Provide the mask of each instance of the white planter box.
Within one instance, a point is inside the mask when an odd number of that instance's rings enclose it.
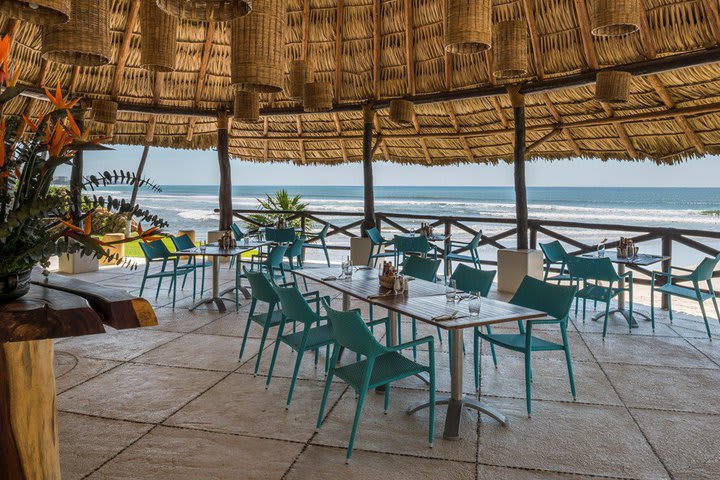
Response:
[[[81,256],[79,252],[70,255],[66,254],[59,255],[59,264],[58,271],[62,273],[75,274],[99,271],[99,261],[96,257],[86,256]]]
[[[371,245],[370,239],[365,237],[352,237],[350,240],[350,248],[351,246],[350,254],[353,265],[366,265],[367,263]]]
[[[535,250],[501,249],[497,253],[498,267],[498,291],[502,293],[514,294],[520,284],[526,275],[539,279],[543,279],[543,256],[541,251]]]

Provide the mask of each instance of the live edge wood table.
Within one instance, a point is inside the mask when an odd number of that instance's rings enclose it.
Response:
[[[477,399],[468,397],[463,394],[463,332],[467,329],[502,323],[546,317],[546,313],[491,299],[483,298],[479,317],[470,317],[466,302],[448,302],[445,297],[447,287],[431,282],[415,279],[410,282],[408,291],[397,295],[379,286],[377,270],[369,270],[361,269],[354,272],[351,278],[344,279],[340,277],[339,269],[328,268],[312,269],[295,269],[294,274],[306,277],[343,293],[343,309],[348,311],[350,304],[350,296],[388,310],[390,323],[389,333],[391,344],[398,345],[399,320],[398,314],[406,315],[422,322],[436,326],[449,332],[452,343],[450,355],[451,395],[446,398],[438,398],[435,405],[448,405],[443,438],[450,440],[459,439],[462,408],[470,408],[487,415],[507,426],[510,422],[505,415]],[[406,413],[410,414],[429,406],[428,402],[408,409]],[[451,320],[437,320],[440,316],[455,315]]]
[[[157,320],[151,305],[144,299],[132,296],[123,291],[70,278],[51,274],[47,279],[39,273],[34,274],[30,292],[21,298],[9,303],[0,304],[0,479],[22,480],[27,479],[61,479],[60,469],[55,382],[53,359],[54,354],[53,339],[103,333],[106,325],[119,329],[133,328],[157,325]]]

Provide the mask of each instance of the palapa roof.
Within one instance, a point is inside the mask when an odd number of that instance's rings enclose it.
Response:
[[[373,158],[405,163],[432,164],[508,161],[513,156],[512,107],[501,83],[488,73],[489,54],[461,56],[445,53],[443,46],[445,0],[288,0],[285,39],[285,64],[304,55],[314,67],[316,79],[333,83],[336,109],[332,113],[300,114],[302,107],[283,93],[260,96],[265,115],[256,123],[231,122],[230,155],[246,160],[332,163],[361,160],[363,117],[359,104],[373,99],[380,102],[374,129],[383,136]],[[529,26],[530,74],[521,81],[527,85],[526,105],[529,157],[551,159],[580,156],[608,159],[650,159],[662,163],[720,151],[720,65],[720,25],[720,0],[643,0],[640,30],[624,37],[594,37],[590,32],[591,0],[493,0],[493,20],[524,19]],[[215,110],[232,106],[233,90],[230,85],[230,24],[180,20],[175,72],[155,74],[139,67],[141,36],[137,0],[111,0],[112,62],[102,67],[73,67],[40,60],[40,27],[2,18],[5,31],[16,31],[11,57],[20,70],[20,83],[35,87],[60,85],[85,98],[115,99],[122,104],[112,142],[120,144],[150,144],[163,147],[205,149],[217,146]],[[594,99],[593,73],[599,69],[628,64],[643,74],[643,65],[665,65],[666,57],[694,59],[690,68],[648,70],[656,74],[633,77],[629,102],[611,108]],[[415,124],[407,127],[388,120],[386,99],[401,97],[417,98]],[[48,103],[22,97],[6,107],[5,113],[40,113],[49,109]],[[157,115],[132,110],[156,109]],[[573,88],[554,88],[566,84],[579,85]],[[453,101],[426,103],[437,98]],[[459,99],[467,90],[473,97]]]

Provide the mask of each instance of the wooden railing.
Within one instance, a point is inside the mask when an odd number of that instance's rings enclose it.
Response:
[[[591,223],[530,219],[528,224],[530,248],[537,248],[538,234],[558,240],[571,248],[567,250],[573,255],[594,251],[597,247],[557,232],[557,228],[597,231],[599,237],[615,232],[626,235],[630,234],[634,243],[639,244],[657,240],[661,241],[661,251],[656,253],[671,257],[675,242],[699,252],[703,255],[714,256],[720,254],[720,250],[702,242],[709,240],[720,240],[720,231],[651,227],[632,225]],[[445,243],[437,249],[441,254],[450,249],[455,253],[462,253],[466,248],[450,248],[450,238],[455,232],[460,231],[472,236],[478,233],[477,229],[467,224],[504,225],[508,227],[490,236],[483,235],[479,246],[490,246],[497,249],[512,248],[516,245],[506,242],[513,239],[517,231],[515,218],[429,215],[378,212],[376,216],[378,229],[388,226],[402,233],[417,232],[416,228],[402,224],[424,222],[436,229],[442,229],[446,237]],[[286,214],[288,220],[299,220],[303,230],[312,221],[322,228],[326,224],[330,225],[327,237],[340,236],[350,238],[360,236],[360,226],[363,220],[363,212],[307,211],[300,212],[282,211],[263,211],[239,209],[232,212],[235,217],[249,225],[258,227],[265,226],[250,218],[254,214]],[[635,279],[636,283],[649,285],[651,270],[635,266],[628,267],[642,275]],[[349,245],[337,245],[328,240],[328,249],[349,250]],[[619,239],[606,244],[607,249],[617,248]],[[663,262],[662,270],[666,271],[670,266],[670,260]],[[497,265],[495,260],[482,260],[482,264]],[[310,234],[307,242],[313,241],[317,238]],[[341,223],[337,219],[349,219],[348,223]],[[720,278],[720,271],[716,271],[713,277]]]

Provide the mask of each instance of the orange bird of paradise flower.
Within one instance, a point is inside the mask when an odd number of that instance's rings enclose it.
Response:
[[[48,152],[51,158],[57,158],[66,147],[72,143],[72,135],[63,127],[58,120],[53,130],[47,143]]]
[[[60,83],[58,79],[56,90],[54,96],[46,87],[45,90],[46,95],[51,103],[55,106],[55,110],[60,110],[64,109],[68,110],[72,108],[79,100],[79,98],[70,102],[63,98]]]
[[[6,159],[5,144],[4,146],[4,142],[0,147],[0,168],[4,166]],[[4,117],[0,122],[0,139],[4,139],[6,131],[6,122]]]

